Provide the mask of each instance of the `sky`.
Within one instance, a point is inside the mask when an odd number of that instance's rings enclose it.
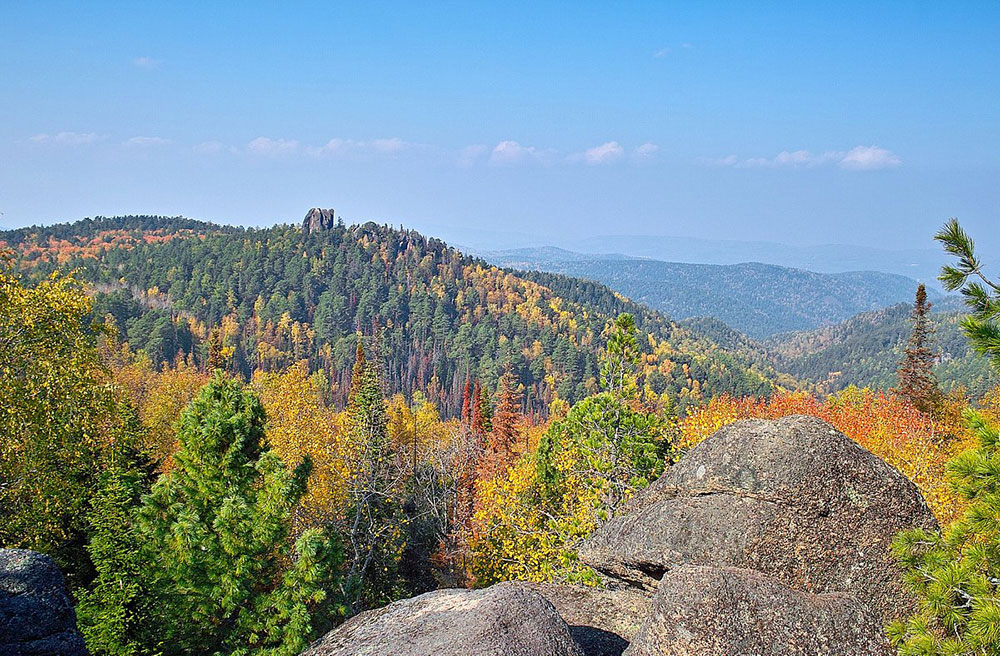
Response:
[[[799,245],[843,243],[902,249],[932,247],[931,235],[948,217],[956,215],[985,248],[1000,246],[1000,2],[695,3],[473,3],[217,3],[177,2],[4,2],[0,16],[0,228],[59,222],[100,215],[161,214],[256,226],[299,220],[311,206],[333,207],[349,222],[370,220],[413,227],[437,236],[503,248],[520,242],[557,243],[563,238],[619,234],[776,241]]]

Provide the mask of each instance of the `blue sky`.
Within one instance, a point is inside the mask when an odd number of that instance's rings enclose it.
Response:
[[[814,243],[864,243],[892,248],[930,247],[930,235],[948,216],[958,216],[986,247],[1000,243],[1000,3],[921,3],[502,3],[502,7],[469,3],[241,3],[39,3],[4,3],[0,21],[0,227],[127,213],[160,213],[249,225],[298,220],[310,206],[334,207],[349,221],[369,219],[411,226],[455,239],[556,241],[560,235],[647,234]]]

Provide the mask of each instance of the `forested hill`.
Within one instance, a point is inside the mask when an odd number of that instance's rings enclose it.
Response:
[[[423,389],[448,414],[457,414],[468,376],[493,387],[505,363],[512,363],[524,389],[528,410],[541,412],[557,397],[572,403],[594,392],[598,375],[597,357],[606,323],[620,312],[634,313],[643,336],[643,383],[650,392],[684,405],[709,394],[764,394],[773,387],[775,373],[758,354],[722,348],[711,339],[624,298],[600,284],[553,274],[518,275],[489,265],[416,232],[373,224],[278,225],[268,229],[247,229],[162,217],[96,218],[70,224],[0,233],[0,240],[14,249],[21,268],[34,278],[59,270],[78,269],[80,277],[92,283],[96,294],[95,315],[112,315],[124,339],[159,363],[180,354],[205,365],[213,339],[228,367],[247,376],[255,369],[276,370],[305,359],[313,370],[323,369],[334,384],[330,395],[339,400],[345,395],[357,332],[378,336],[390,392]]]
[[[909,320],[912,305],[898,304],[887,308],[860,314],[839,324],[818,329],[772,336],[762,344],[770,351],[775,366],[819,392],[833,392],[851,385],[887,389],[896,386],[896,371],[912,327]],[[931,314],[934,331],[932,347],[940,356],[934,374],[945,389],[964,387],[977,398],[999,382],[988,366],[988,360],[973,353],[960,329],[959,322],[964,313],[956,298],[941,301],[939,310]]]
[[[552,248],[540,248],[486,253],[486,259],[500,265],[521,269],[557,272],[598,281],[620,291],[632,299],[664,312],[672,318],[713,317],[750,336],[760,339],[781,332],[812,329],[842,321],[864,311],[874,310],[912,299],[918,283],[906,276],[870,271],[822,273],[761,263],[746,263],[727,265],[695,264],[626,257],[621,255],[589,255]]]

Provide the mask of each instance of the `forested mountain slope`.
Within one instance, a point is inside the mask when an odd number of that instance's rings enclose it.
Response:
[[[851,385],[866,386],[887,389],[896,385],[896,371],[912,328],[909,320],[911,305],[902,303],[886,308],[860,314],[839,324],[814,330],[775,335],[765,341],[764,346],[771,354],[776,367],[819,391],[833,392]],[[954,298],[941,301],[940,311],[931,315],[935,331],[933,347],[940,355],[934,372],[943,388],[965,387],[976,396],[980,396],[999,382],[989,368],[987,359],[975,355],[969,348],[967,339],[960,331],[961,305]]]
[[[357,333],[379,334],[390,392],[424,389],[447,415],[459,412],[464,385],[469,376],[494,386],[504,364],[512,362],[524,389],[528,411],[543,411],[555,397],[573,402],[594,392],[598,375],[596,359],[606,322],[621,312],[633,313],[644,336],[643,384],[651,392],[684,404],[715,393],[756,394],[772,390],[775,373],[759,354],[723,348],[690,327],[681,326],[599,284],[554,274],[519,274],[499,269],[415,232],[368,223],[361,225],[279,225],[265,229],[248,229],[160,217],[118,217],[0,233],[0,241],[14,249],[20,267],[35,277],[74,268],[95,287],[97,315],[112,315],[123,337],[159,362],[183,355],[205,363],[212,348],[233,371],[276,370],[305,359],[313,370],[324,369],[335,384],[331,396],[344,399]]]
[[[912,299],[918,282],[905,276],[869,271],[838,273],[821,273],[761,263],[721,265],[668,262],[615,255],[589,255],[549,248],[508,251],[484,254],[489,261],[514,268],[557,272],[599,281],[637,301],[659,310],[676,319],[703,316],[720,319],[728,325],[755,338],[763,338],[776,333],[810,329],[839,322],[864,311],[873,310]]]

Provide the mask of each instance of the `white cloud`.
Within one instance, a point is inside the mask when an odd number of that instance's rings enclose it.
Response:
[[[872,170],[899,166],[902,162],[900,157],[888,150],[873,146],[857,146],[845,154],[839,163],[842,168],[860,170]]]
[[[148,70],[155,68],[160,65],[161,61],[147,56],[141,56],[132,60],[132,63],[135,67]]]
[[[408,148],[409,144],[397,137],[389,138],[375,139],[368,143],[368,147],[377,153],[384,154],[396,154]]]
[[[740,168],[812,168],[833,165],[846,169],[861,170],[873,170],[898,166],[902,163],[902,159],[890,151],[874,146],[858,146],[846,151],[826,151],[818,154],[805,150],[783,151],[771,158],[763,157],[739,158],[736,154],[718,158],[698,158],[697,163],[708,166],[720,166]]]
[[[93,144],[104,139],[106,136],[92,133],[60,132],[55,134],[36,134],[29,138],[30,142],[38,144],[48,144],[74,146]]]
[[[150,147],[167,145],[173,142],[169,139],[153,136],[137,136],[129,139],[124,142],[124,146],[135,147]]]
[[[466,147],[459,151],[458,160],[458,164],[463,167],[468,167],[473,165],[481,159],[490,150],[488,146],[480,144],[474,144]]]
[[[582,155],[582,160],[589,165],[597,165],[609,163],[619,160],[624,154],[624,149],[617,141],[611,141],[586,150]]]
[[[213,141],[215,140],[199,143],[192,147],[195,152],[201,154],[217,154],[226,150],[226,145],[219,141]]]
[[[705,166],[735,166],[740,161],[736,155],[730,155],[723,157],[716,158],[706,157],[700,157],[695,160],[697,164]]]
[[[527,146],[523,146],[516,141],[511,140],[507,140],[499,143],[494,147],[489,158],[489,163],[497,165],[510,165],[538,158],[538,151],[533,147]]]
[[[293,154],[299,150],[299,143],[297,140],[273,139],[266,137],[258,137],[247,144],[247,150],[254,154],[270,156]]]
[[[306,149],[309,154],[315,156],[381,155],[396,155],[417,146],[396,137],[391,138],[380,138],[369,141],[362,141],[350,139],[334,138],[329,140],[326,144],[316,147],[310,147]]]
[[[633,155],[635,159],[646,161],[654,159],[659,151],[659,146],[651,142],[647,142],[637,147],[633,151]]]
[[[675,51],[674,47],[667,46],[659,49],[653,52],[653,57],[659,59],[663,58],[669,55]],[[687,50],[693,47],[691,43],[685,42],[678,47],[683,50]]]

